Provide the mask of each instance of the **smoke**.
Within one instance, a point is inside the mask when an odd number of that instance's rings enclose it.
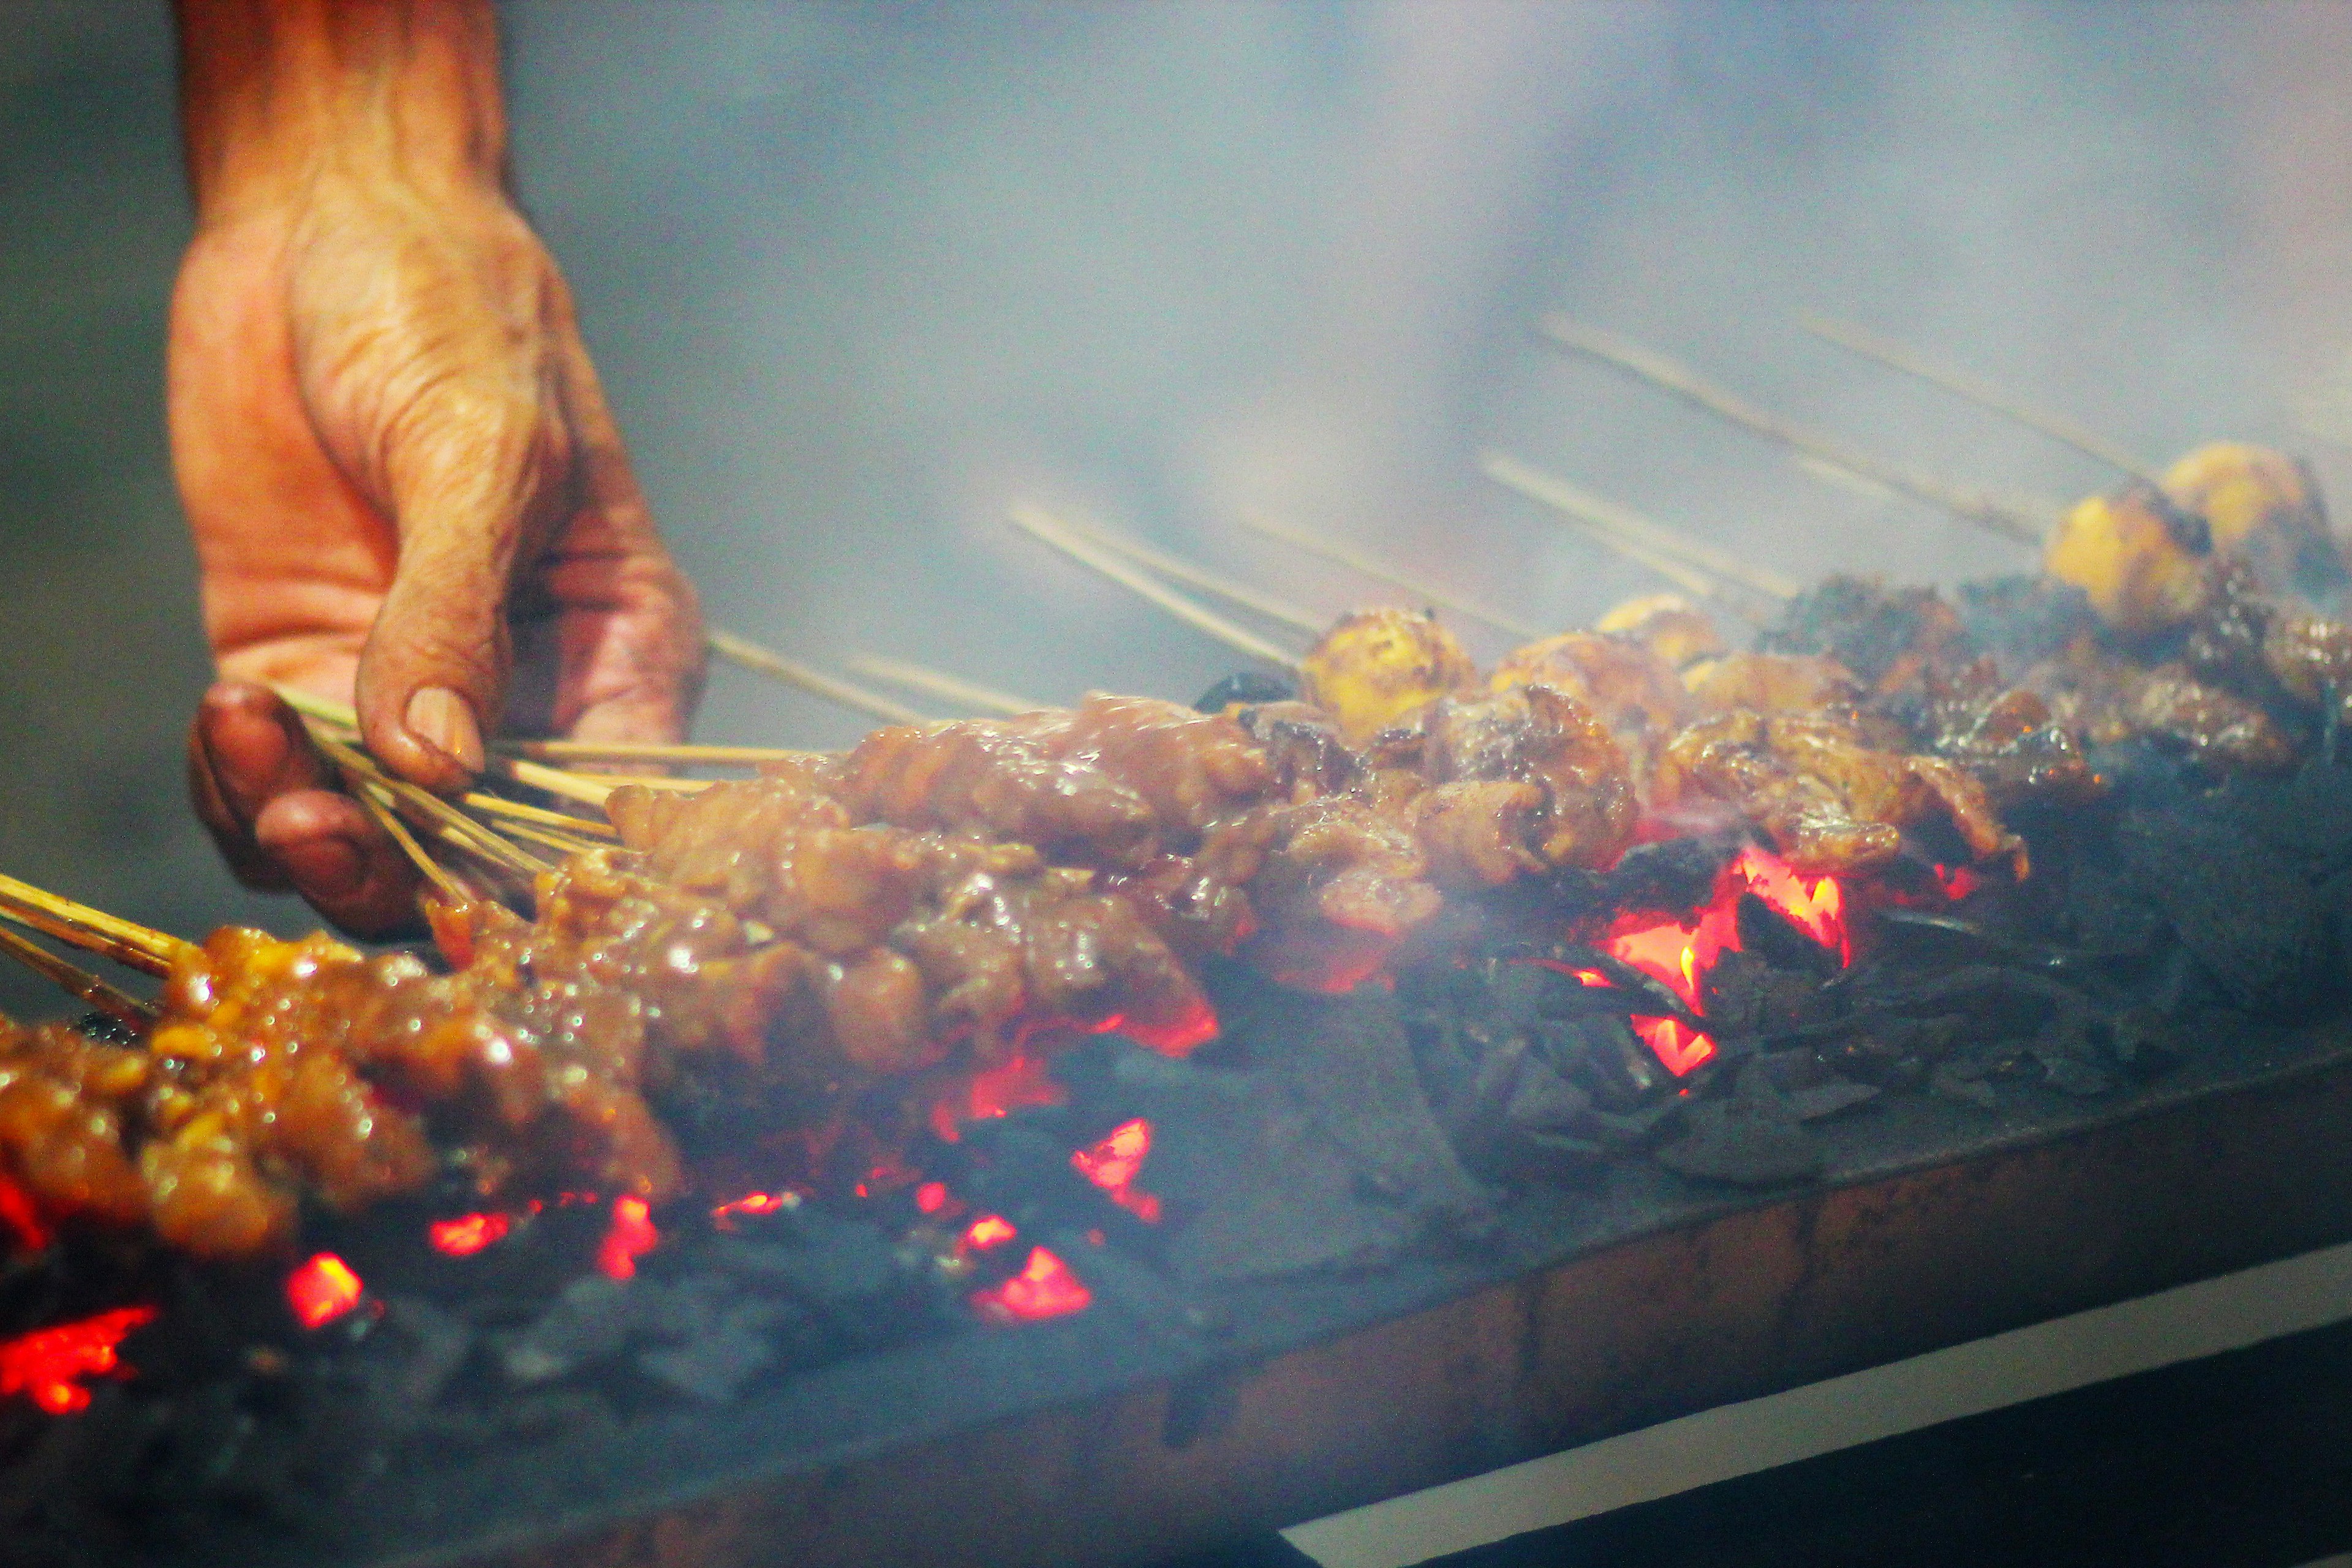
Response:
[[[1476,479],[1472,455],[1492,443],[1786,573],[1855,567],[1934,579],[2025,565],[2025,553],[1929,512],[1836,487],[1649,390],[1537,347],[1527,324],[1550,308],[1654,342],[1784,412],[1952,481],[2070,499],[2110,479],[2084,459],[1801,335],[1796,310],[1847,317],[2090,424],[2154,460],[2223,434],[2273,440],[2314,456],[2340,491],[2352,475],[2297,419],[2352,431],[2343,305],[2352,269],[2342,5],[1297,4],[785,5],[518,0],[505,8],[520,187],[581,297],[587,330],[656,507],[719,623],[822,662],[859,649],[897,654],[1046,700],[1100,686],[1188,698],[1239,661],[1003,526],[1009,502],[1039,500],[1136,530],[1327,614],[1381,595],[1373,585],[1235,529],[1245,506],[1339,532],[1442,584],[1563,627],[1660,583]],[[20,561],[0,590],[16,637],[0,655],[0,706],[26,742],[0,795],[0,863],[182,929],[257,909],[299,926],[301,910],[240,900],[177,805],[176,734],[205,673],[158,418],[162,312],[186,218],[173,138],[166,8],[16,4],[0,84],[0,531]],[[701,729],[714,738],[837,744],[862,721],[722,670]]]

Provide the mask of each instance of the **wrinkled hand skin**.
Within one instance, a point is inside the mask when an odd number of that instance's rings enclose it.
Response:
[[[262,682],[282,682],[356,705],[372,751],[399,775],[444,792],[467,784],[498,729],[605,740],[673,741],[682,734],[701,681],[702,636],[694,591],[663,549],[576,326],[566,284],[502,186],[503,137],[489,17],[475,0],[273,0],[264,26],[234,0],[182,0],[183,81],[199,225],[178,277],[169,329],[169,412],[174,464],[199,562],[205,622],[220,679],[200,703],[188,746],[194,805],[241,880],[266,889],[291,888],[344,930],[376,936],[414,926],[415,873],[315,752],[293,713]]]

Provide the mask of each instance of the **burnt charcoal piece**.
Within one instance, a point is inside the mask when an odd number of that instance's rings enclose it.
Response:
[[[423,1297],[403,1296],[387,1300],[382,1331],[371,1338],[367,1382],[379,1405],[394,1425],[411,1426],[437,1402],[474,1349],[477,1334],[467,1323]]]
[[[666,1387],[705,1403],[719,1404],[732,1399],[743,1385],[778,1359],[771,1334],[790,1310],[781,1302],[740,1296],[724,1280],[706,1276],[688,1279],[664,1292],[658,1310],[642,1314],[644,1338],[665,1342],[637,1353],[635,1364],[643,1374]]]
[[[1809,1135],[1761,1063],[1751,1061],[1742,1068],[1733,1093],[1726,1099],[1702,1101],[1687,1109],[1685,1136],[1656,1150],[1654,1159],[1684,1176],[1753,1187],[1768,1187],[1800,1182],[1820,1173],[1826,1157],[1819,1144]]]
[[[508,1381],[520,1385],[549,1382],[617,1356],[635,1325],[636,1309],[646,1294],[629,1284],[593,1274],[567,1285],[541,1317],[520,1332],[499,1337],[493,1355]]]
[[[2330,996],[2330,918],[2299,861],[2244,832],[2227,816],[2196,809],[2149,813],[2134,809],[2118,826],[2117,843],[2126,865],[2144,894],[2165,912],[2181,943],[2221,993],[2243,1009],[2284,1016],[2300,1015]]]
[[[1959,1060],[1948,1060],[1937,1064],[1929,1079],[1929,1091],[1937,1097],[1974,1106],[1988,1112],[1997,1110],[2000,1101],[1992,1086],[1984,1080],[1984,1068],[1980,1064]]]
[[[1830,1069],[1812,1051],[1799,1049],[1756,1056],[1754,1070],[1763,1074],[1779,1092],[1793,1116],[1801,1122],[1828,1118],[1870,1101],[1880,1094],[1880,1088],[1845,1078]]]
[[[1790,600],[1780,622],[1759,636],[1758,649],[1769,653],[1829,656],[1874,686],[1907,655],[1927,651],[1961,663],[1971,655],[1958,619],[1932,587],[1891,587],[1878,580],[1832,574]]]
[[[2006,669],[2013,670],[2055,657],[2077,637],[2096,631],[2098,622],[2082,588],[2037,574],[2021,574],[1961,584],[1955,592],[1956,607],[1962,625],[1976,644],[1991,651]]]
[[[1475,1236],[1487,1223],[1492,1196],[1464,1169],[1425,1100],[1394,994],[1369,984],[1341,996],[1315,996],[1279,989],[1235,967],[1214,972],[1219,1016],[1255,1070],[1200,1073],[1192,1093],[1155,1104],[1152,1183],[1171,1206],[1193,1216],[1168,1238],[1168,1258],[1181,1279],[1197,1281],[1248,1279],[1318,1268],[1363,1267],[1394,1257],[1433,1231]]]
[[[1221,713],[1231,704],[1256,704],[1288,701],[1297,699],[1299,690],[1295,681],[1261,671],[1243,671],[1223,678],[1206,689],[1192,706],[1202,713]]]
[[[1710,901],[1724,867],[1740,852],[1743,841],[1738,835],[1715,834],[1636,845],[1609,872],[1590,879],[1590,885],[1576,890],[1590,908],[1622,913],[1682,915]]]

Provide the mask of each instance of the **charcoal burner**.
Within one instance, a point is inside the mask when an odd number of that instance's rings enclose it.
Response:
[[[311,1231],[367,1284],[360,1307],[306,1330],[274,1271],[204,1270],[76,1237],[0,1269],[0,1313],[33,1324],[136,1296],[160,1310],[122,1344],[136,1381],[93,1380],[89,1411],[61,1418],[0,1405],[0,1501],[13,1563],[304,1565],[1142,1563],[1660,1420],[2352,1237],[2352,791],[2341,768],[2208,788],[2161,756],[2116,755],[2119,803],[2036,826],[2032,879],[1954,889],[1918,867],[1826,925],[1724,840],[1655,847],[1611,873],[1495,902],[1457,943],[1341,996],[1279,991],[1237,965],[1209,973],[1224,1037],[1185,1063],[1106,1037],[1061,1058],[1062,1098],[913,1142],[851,1195],[757,1194],[719,1209],[635,1216],[665,1243],[630,1246],[616,1205],[555,1205],[501,1235],[425,1205]],[[1671,985],[1622,940],[1630,927],[1711,898],[1712,961],[1694,987]],[[1117,1135],[1152,1130],[1141,1171],[1107,1174]],[[1689,1054],[1680,1077],[1662,1067],[1658,1032]]]

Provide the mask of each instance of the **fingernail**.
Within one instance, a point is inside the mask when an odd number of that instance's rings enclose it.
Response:
[[[404,725],[414,736],[444,753],[470,772],[478,773],[485,764],[485,749],[477,718],[469,702],[454,689],[436,687],[419,689],[412,695],[404,713]]]

